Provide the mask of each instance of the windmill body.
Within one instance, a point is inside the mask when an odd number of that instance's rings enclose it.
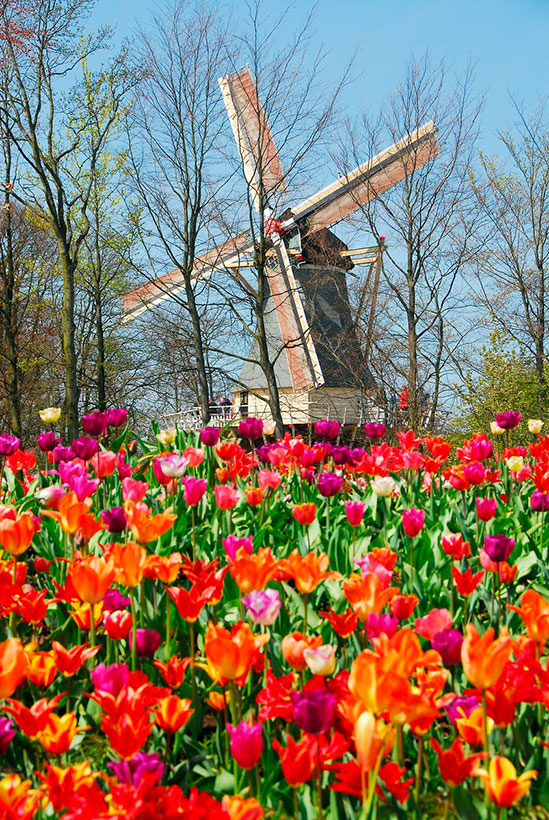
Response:
[[[346,275],[356,264],[369,266],[372,283],[371,326],[373,321],[384,243],[382,236],[374,247],[351,250],[331,231],[331,227],[432,159],[438,152],[434,125],[430,122],[349,173],[277,217],[270,204],[283,193],[287,200],[286,181],[275,144],[248,67],[239,72],[220,79],[221,91],[239,151],[251,199],[265,219],[265,231],[270,245],[265,273],[270,295],[262,307],[270,359],[274,366],[284,423],[297,425],[328,417],[350,424],[379,419],[382,412],[368,364],[369,338],[366,351],[359,344],[349,302]],[[197,280],[221,270],[229,271],[249,288],[240,271],[253,265],[253,248],[246,231],[196,259],[192,276]],[[266,377],[257,363],[258,357],[255,342],[239,377],[233,403],[234,412],[270,419]],[[125,320],[132,318],[183,289],[183,276],[177,269],[124,295]]]

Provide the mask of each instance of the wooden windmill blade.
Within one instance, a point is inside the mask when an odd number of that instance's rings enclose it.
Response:
[[[327,228],[342,220],[367,202],[379,196],[436,156],[439,152],[434,123],[431,121],[332,183],[291,210],[295,221],[306,221],[308,235],[323,228]]]
[[[184,278],[181,270],[176,268],[152,281],[146,283],[122,295],[123,303],[122,321],[126,322],[179,293],[184,290]],[[219,270],[241,267],[248,254],[253,253],[253,245],[249,241],[249,231],[244,232],[211,249],[204,254],[195,258],[192,275],[193,279],[197,281],[206,277]]]
[[[284,191],[284,175],[271,130],[269,126],[249,68],[245,67],[238,73],[219,78],[220,87],[235,139],[242,159],[244,170],[256,208],[259,210],[261,203],[265,204],[265,199],[273,190]]]

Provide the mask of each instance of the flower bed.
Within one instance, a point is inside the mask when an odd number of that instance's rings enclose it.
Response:
[[[512,446],[521,414],[500,414],[494,443],[480,433],[454,452],[445,440],[399,433],[396,447],[385,443],[383,425],[367,425],[368,447],[341,447],[337,422],[316,423],[313,440],[267,438],[255,418],[240,421],[237,434],[206,428],[199,436],[159,430],[152,444],[127,431],[125,410],[84,416],[84,435],[65,446],[50,429],[39,435],[36,456],[8,434],[0,436],[2,504],[0,508],[0,628],[0,818],[207,818],[250,820],[261,818],[549,817],[546,736],[549,677],[545,644],[549,634],[548,570],[549,440],[531,423],[527,446]],[[42,418],[53,426],[59,415],[49,408]]]

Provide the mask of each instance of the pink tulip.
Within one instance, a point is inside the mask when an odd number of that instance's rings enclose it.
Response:
[[[245,769],[250,769],[257,765],[262,754],[264,743],[262,735],[262,723],[258,722],[250,725],[247,721],[243,721],[236,726],[227,723],[227,730],[230,736],[231,741],[230,746],[232,755],[239,766]]]
[[[93,468],[98,478],[103,479],[113,474],[116,467],[116,454],[111,451],[100,451],[93,456],[92,463]]]
[[[124,478],[122,481],[123,497],[123,501],[130,500],[136,503],[142,501],[146,494],[149,487],[149,483],[129,478]]]
[[[425,514],[424,510],[421,510],[414,507],[409,510],[404,510],[402,516],[402,522],[405,533],[412,538],[418,535],[424,526]]]
[[[415,619],[415,628],[418,633],[427,640],[431,641],[434,635],[452,626],[454,620],[447,609],[432,609],[425,617]]]
[[[478,518],[483,521],[486,522],[492,519],[496,515],[497,507],[497,501],[492,498],[485,497],[485,498],[476,498],[476,509]]]
[[[215,485],[215,496],[216,504],[219,509],[225,510],[233,508],[237,505],[240,500],[240,493],[233,485]]]
[[[365,504],[360,502],[345,501],[345,510],[348,521],[354,527],[358,527],[362,522],[365,510]]]
[[[200,501],[206,492],[207,484],[206,479],[197,479],[189,475],[184,481],[184,495],[186,504],[190,506],[196,506]]]

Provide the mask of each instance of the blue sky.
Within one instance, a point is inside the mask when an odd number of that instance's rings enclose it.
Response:
[[[512,123],[514,115],[510,94],[527,105],[533,104],[549,89],[549,0],[396,0],[320,0],[315,16],[316,40],[329,50],[329,71],[339,76],[351,52],[356,49],[361,78],[346,91],[345,106],[350,115],[366,107],[375,112],[402,77],[405,65],[411,54],[422,54],[427,48],[435,60],[444,58],[451,68],[459,72],[470,58],[476,66],[478,90],[486,92],[486,107],[483,119],[480,147],[489,151],[497,150],[496,130]],[[98,0],[92,22],[114,25],[120,37],[131,34],[137,24],[146,22],[156,4],[141,0]],[[312,6],[307,0],[297,0],[294,4],[296,18],[302,18]],[[276,10],[284,6],[284,0],[264,0],[265,8]]]

